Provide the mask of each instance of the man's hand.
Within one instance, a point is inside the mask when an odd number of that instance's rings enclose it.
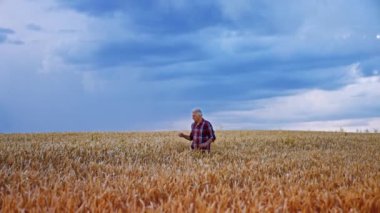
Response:
[[[187,135],[181,132],[182,133],[178,133],[178,136],[184,138],[188,140],[191,140],[190,135]]]
[[[199,144],[200,149],[201,148],[204,148],[210,145],[212,141],[212,139],[210,139],[204,143]]]
[[[207,142],[199,144],[199,147],[202,148],[206,148],[210,143],[208,140]]]

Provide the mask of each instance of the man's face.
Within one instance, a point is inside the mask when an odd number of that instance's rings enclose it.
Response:
[[[193,112],[192,115],[192,117],[195,122],[199,122],[200,121],[202,117],[197,113]]]

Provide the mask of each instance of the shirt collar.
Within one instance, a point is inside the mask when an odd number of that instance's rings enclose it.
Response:
[[[203,117],[201,121],[202,122],[196,123],[196,127],[197,126],[203,123],[204,121]]]

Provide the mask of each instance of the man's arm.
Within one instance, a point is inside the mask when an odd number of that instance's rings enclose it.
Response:
[[[191,140],[192,140],[190,136],[191,135],[187,135],[183,133],[179,133],[178,136],[186,139],[190,141]]]
[[[190,135],[183,134],[182,132],[178,134],[178,136],[186,139],[190,141],[194,140],[193,139],[193,134],[194,134],[193,130],[195,123],[192,123],[191,127],[191,131]],[[195,146],[194,144],[195,148],[199,147],[195,144]]]
[[[209,140],[207,142],[211,143],[211,142],[215,141],[216,137],[212,126],[211,123],[208,123],[207,127],[208,129],[209,136]]]

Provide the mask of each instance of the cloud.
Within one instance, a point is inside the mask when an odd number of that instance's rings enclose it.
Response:
[[[301,91],[292,95],[235,103],[239,105],[243,106],[247,109],[215,112],[210,116],[218,123],[228,128],[279,128],[284,129],[288,128],[292,129],[296,128],[321,129],[339,126],[344,127],[359,126],[354,123],[354,121],[380,117],[379,111],[380,107],[380,76],[373,76],[365,77],[360,74],[360,64],[353,64],[348,70],[347,77],[356,79],[354,82],[336,90],[326,90],[316,89]],[[301,124],[305,124],[305,128],[301,128]],[[371,126],[372,129],[377,126]],[[376,125],[377,122],[371,123]]]
[[[336,120],[320,121],[300,122],[290,123],[279,128],[293,130],[302,130],[325,131],[335,131],[364,132],[368,131],[371,132],[379,131],[380,123],[380,117],[372,117],[368,118],[345,119]]]
[[[374,40],[369,40],[362,37],[367,33],[367,29],[352,27],[351,21],[357,26],[361,26],[364,22],[375,23],[372,13],[368,13],[368,6],[374,3],[369,0],[364,6],[356,7],[348,7],[341,1],[323,4],[317,2],[303,3],[297,7],[291,5],[299,4],[292,0],[285,9],[272,2],[260,1],[253,2],[247,1],[240,1],[232,3],[225,1],[206,3],[197,2],[189,3],[182,2],[177,4],[170,1],[158,1],[152,4],[144,3],[114,1],[110,3],[81,1],[73,3],[59,2],[64,6],[98,18],[104,18],[110,23],[114,22],[119,23],[120,33],[125,34],[128,39],[120,39],[119,34],[112,33],[115,27],[95,30],[95,35],[104,32],[112,32],[92,42],[74,43],[65,50],[61,50],[61,57],[68,63],[102,68],[117,66],[135,66],[142,70],[141,76],[145,79],[162,81],[166,79],[191,78],[204,75],[213,76],[227,75],[232,78],[242,76],[258,79],[262,79],[260,74],[265,73],[263,77],[274,76],[279,79],[296,77],[295,83],[289,84],[283,81],[285,85],[308,85],[308,78],[303,82],[301,73],[305,70],[320,70],[315,75],[325,75],[330,78],[329,74],[318,73],[324,70],[328,71],[333,67],[345,66],[352,63],[377,57],[380,44]],[[161,29],[172,26],[172,20],[180,20],[184,18],[191,20],[186,14],[198,15],[191,10],[198,7],[202,9],[212,8],[212,11],[218,11],[220,17],[215,23],[202,25],[180,32],[170,32],[165,33],[154,31],[150,26],[148,30],[140,27],[151,24],[149,18],[167,17],[161,13],[171,14],[171,19],[154,25]],[[345,13],[336,13],[332,10],[335,6],[347,9]],[[267,26],[279,30],[270,30],[265,34],[257,33]],[[366,11],[368,14],[361,19],[353,19],[350,15],[363,15]],[[334,16],[334,22],[325,20],[325,15]],[[129,12],[133,10],[140,11],[143,7],[149,13]],[[312,16],[309,12],[318,10],[317,16]],[[205,22],[193,20],[197,24]],[[282,10],[290,11],[284,15]],[[278,81],[273,85],[280,85]],[[309,72],[305,77],[311,76]],[[244,21],[246,25],[240,25]],[[259,23],[265,23],[263,27]],[[175,29],[181,29],[175,25]],[[289,75],[294,72],[298,74]]]
[[[13,34],[14,32],[14,31],[8,28],[0,28],[0,33],[5,34]]]
[[[113,130],[164,129],[183,117],[186,124],[190,123],[189,111],[195,106],[200,106],[216,123],[229,128],[288,128],[327,124],[334,127],[339,124],[371,126],[379,116],[376,112],[377,103],[369,104],[370,98],[378,99],[375,79],[380,69],[380,44],[376,38],[379,33],[379,3],[374,0],[366,0],[359,3],[355,0],[315,1],[300,2],[295,0],[287,0],[283,5],[273,0],[201,1],[166,0],[148,1],[78,1],[46,0],[32,1],[17,0],[3,2],[0,11],[3,29],[0,33],[2,59],[0,63],[0,95],[9,123],[7,131]],[[309,96],[319,97],[319,101],[309,100]],[[345,94],[355,94],[355,98]],[[31,14],[24,17],[18,14]],[[173,130],[179,126],[170,126]],[[333,101],[338,99],[342,104]],[[18,43],[23,45],[8,45]]]
[[[72,8],[78,11],[94,16],[122,16],[126,23],[132,25],[134,29],[145,32],[162,34],[179,33],[185,33],[203,28],[209,26],[215,25],[224,21],[221,12],[214,2],[196,1],[189,3],[185,1],[141,1],[137,2],[132,0],[126,1],[119,1],[105,2],[95,0],[97,1],[86,1],[76,2],[58,1],[63,7]]]
[[[105,87],[108,82],[104,79],[100,78],[93,72],[88,71],[82,73],[83,77],[82,78],[82,84],[85,91],[85,92],[94,93],[100,90],[104,90]]]
[[[163,38],[158,42],[152,39],[116,41],[110,41],[100,42],[100,44],[94,44],[86,51],[74,49],[74,51],[64,48],[60,50],[62,58],[68,63],[83,65],[100,68],[105,67],[110,67],[126,65],[145,66],[161,66],[166,64],[170,64],[183,61],[200,60],[205,55],[200,47],[190,42],[173,41]]]
[[[4,43],[8,40],[8,36],[15,33],[12,29],[6,28],[4,28],[0,27],[0,44],[3,43]]]
[[[33,23],[30,23],[26,25],[26,27],[28,30],[35,31],[42,31],[43,30],[41,26],[38,25]]]

